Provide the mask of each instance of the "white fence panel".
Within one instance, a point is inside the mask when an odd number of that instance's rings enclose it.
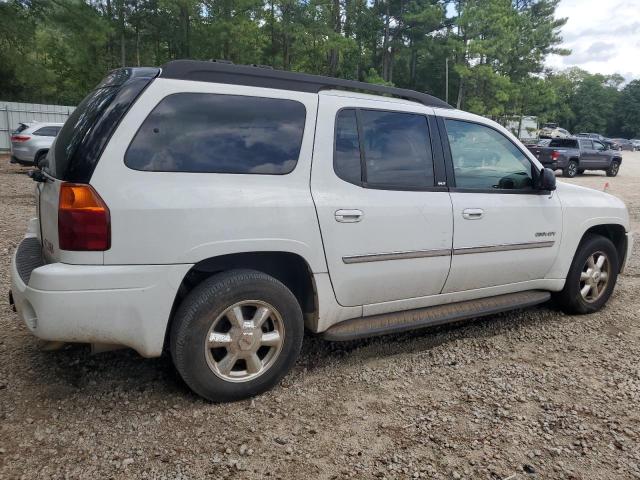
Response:
[[[68,117],[75,107],[69,106],[26,103],[8,102],[0,101],[0,151],[6,151],[10,149],[10,138],[11,134],[18,126],[22,122],[31,122],[35,121],[44,122],[65,122]]]

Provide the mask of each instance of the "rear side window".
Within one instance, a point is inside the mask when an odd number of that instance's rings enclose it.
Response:
[[[433,187],[434,183],[433,163],[427,119],[424,115],[398,112],[346,109],[339,112],[336,123],[334,170],[339,177],[348,182],[371,188],[396,189],[401,190]]]
[[[43,127],[34,132],[33,134],[37,136],[46,136],[55,137],[58,133],[60,131],[61,127],[55,126],[49,126],[47,127]]]
[[[149,171],[219,173],[252,174],[288,174],[294,169],[298,159],[304,130],[306,111],[303,104],[295,100],[204,93],[178,93],[164,98],[147,117],[136,134],[125,156],[125,164],[132,169]]]
[[[591,140],[585,139],[581,139],[580,142],[580,147],[583,149],[591,149],[593,148]]]

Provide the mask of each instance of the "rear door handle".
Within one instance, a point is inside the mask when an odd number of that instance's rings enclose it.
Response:
[[[361,210],[353,209],[342,209],[335,212],[335,218],[337,222],[344,223],[355,223],[360,222],[364,214]]]
[[[483,218],[484,213],[483,209],[475,208],[471,208],[463,210],[462,214],[463,218],[470,220],[475,220]]]

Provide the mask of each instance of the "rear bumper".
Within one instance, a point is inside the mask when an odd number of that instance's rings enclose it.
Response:
[[[20,163],[34,163],[35,152],[32,148],[26,147],[17,147],[13,144],[11,148],[12,159],[14,159]]]
[[[55,263],[37,266],[38,261],[33,261],[34,268],[30,271],[25,265],[30,260],[24,256],[35,249],[18,247],[11,261],[11,291],[16,311],[31,332],[40,339],[69,342],[117,344],[133,348],[145,357],[159,356],[162,352],[166,329],[176,293],[184,276],[191,266],[187,264],[171,265],[128,265],[124,266],[78,265]],[[34,235],[29,233],[22,242],[34,242]]]

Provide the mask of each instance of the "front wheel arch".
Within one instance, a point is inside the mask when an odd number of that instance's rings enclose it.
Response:
[[[611,240],[615,247],[617,252],[619,261],[618,270],[620,270],[625,261],[627,246],[627,238],[625,226],[618,224],[603,224],[597,225],[591,227],[584,232],[576,248],[576,252],[589,234],[594,234],[602,236]]]

